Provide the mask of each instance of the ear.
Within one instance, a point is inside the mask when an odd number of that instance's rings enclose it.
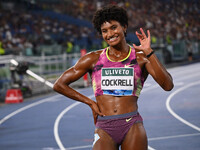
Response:
[[[127,34],[127,25],[126,25],[124,26],[123,27],[125,37]]]
[[[123,28],[124,28],[124,32],[128,31],[127,30],[127,25],[124,25]]]

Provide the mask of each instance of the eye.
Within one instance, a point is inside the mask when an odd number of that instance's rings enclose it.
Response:
[[[117,27],[118,26],[114,25],[110,28],[113,30],[115,30]]]
[[[106,33],[108,31],[106,30],[101,30],[102,33]]]

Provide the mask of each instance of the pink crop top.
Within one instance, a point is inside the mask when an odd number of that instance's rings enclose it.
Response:
[[[142,72],[137,62],[136,57],[135,49],[131,46],[130,49],[129,53],[125,59],[116,62],[111,60],[108,55],[108,48],[104,49],[100,55],[99,58],[92,71],[92,83],[95,96],[105,95],[122,96],[135,96],[139,97],[141,91],[143,87],[144,81],[144,77],[142,76]]]

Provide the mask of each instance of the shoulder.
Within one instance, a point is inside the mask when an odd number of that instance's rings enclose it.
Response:
[[[90,52],[80,58],[76,65],[80,65],[83,66],[81,65],[88,67],[90,68],[88,69],[92,69],[94,65],[95,65],[98,60],[100,55],[103,51],[103,48],[102,50],[98,50]]]
[[[88,57],[99,57],[101,53],[102,53],[104,49],[100,49],[102,50],[98,50],[87,53],[86,55],[88,55]]]
[[[89,61],[93,61],[98,60],[98,59],[100,55],[103,51],[104,50],[95,50],[97,51],[93,51],[88,53],[80,58],[81,59],[85,60],[85,59]]]

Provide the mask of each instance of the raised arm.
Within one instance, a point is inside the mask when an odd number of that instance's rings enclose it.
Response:
[[[173,86],[173,81],[172,77],[167,71],[165,68],[160,62],[154,53],[154,52],[151,48],[151,39],[150,32],[151,31],[147,30],[148,38],[141,27],[140,29],[141,33],[136,32],[136,34],[141,44],[140,46],[136,46],[134,43],[133,45],[136,50],[143,51],[144,55],[145,55],[143,59],[145,59],[145,67],[148,72],[154,79],[164,90],[168,91],[172,90],[174,85]]]
[[[96,55],[95,52],[91,52],[93,53],[89,53],[82,57],[80,59],[75,65],[67,70],[58,78],[54,84],[53,89],[57,92],[61,94],[74,100],[79,101],[86,104],[90,106],[93,111],[93,114],[96,113],[99,115],[102,115],[102,113],[100,112],[96,102],[78,92],[69,86],[70,84],[70,83],[74,82],[80,78],[86,73],[90,70],[92,69],[92,65],[93,65],[97,57],[97,53]]]

